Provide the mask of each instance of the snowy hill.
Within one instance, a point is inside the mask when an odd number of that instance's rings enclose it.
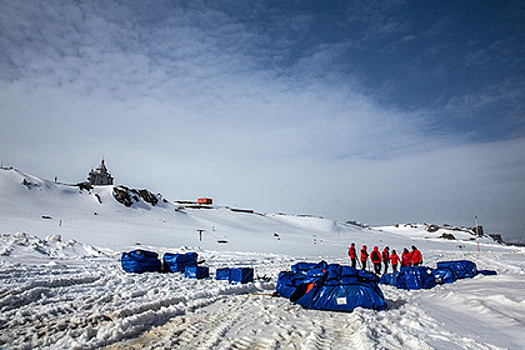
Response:
[[[444,239],[464,241],[474,241],[478,239],[475,233],[475,228],[457,227],[446,225],[441,226],[433,224],[424,224],[412,223],[410,224],[399,224],[388,226],[374,227],[374,229],[386,232],[399,234],[416,239]],[[480,241],[491,243],[494,241],[491,237],[483,236]]]
[[[367,228],[316,217],[266,213],[220,206],[202,206],[171,201],[148,191],[112,186],[88,187],[55,183],[12,169],[0,169],[0,348],[17,349],[298,349],[524,349],[525,300],[522,292],[525,287],[525,249],[497,244],[486,236],[478,241],[468,229],[414,224]],[[425,265],[434,267],[438,261],[467,259],[476,263],[479,269],[495,269],[499,276],[481,276],[428,290],[407,291],[381,285],[388,307],[384,312],[358,308],[349,314],[307,310],[283,298],[271,297],[279,272],[302,260],[348,264],[347,247],[352,241],[359,245],[390,247],[398,250],[415,245],[422,251]],[[230,285],[225,281],[185,279],[181,274],[128,274],[121,269],[119,258],[122,251],[139,247],[160,253],[196,251],[213,274],[217,268],[249,266],[255,269],[256,282],[243,285]],[[204,230],[201,241],[198,230]]]
[[[0,174],[0,205],[3,209],[0,232],[12,232],[12,226],[18,231],[37,232],[41,235],[59,234],[68,239],[76,239],[93,245],[119,247],[137,244],[173,246],[185,245],[204,249],[288,253],[292,244],[297,255],[318,255],[346,254],[345,248],[353,241],[359,244],[400,246],[408,238],[415,241],[426,238],[439,238],[441,235],[428,235],[389,228],[374,230],[317,217],[264,213],[221,206],[178,204],[146,190],[130,189],[124,186],[83,186],[62,184],[40,179],[15,169],[1,169]],[[472,235],[462,234],[457,239],[471,240]],[[483,243],[491,243],[492,239],[484,238]],[[204,230],[200,236],[199,230]]]

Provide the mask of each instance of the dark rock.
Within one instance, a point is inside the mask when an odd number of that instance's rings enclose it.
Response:
[[[114,187],[113,190],[113,195],[116,200],[127,207],[129,207],[134,203],[127,187],[123,186],[118,186],[120,187]]]
[[[439,230],[439,226],[435,225],[429,225],[429,228],[428,226],[427,231],[431,233],[436,232]]]
[[[454,235],[452,234],[447,233],[443,233],[441,236],[441,238],[450,240],[454,240],[456,239]]]

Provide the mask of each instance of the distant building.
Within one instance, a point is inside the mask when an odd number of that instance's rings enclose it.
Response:
[[[198,198],[197,202],[199,203],[197,204],[204,204],[211,205],[213,204],[213,200],[210,198]]]
[[[89,183],[92,185],[113,185],[114,179],[111,175],[107,169],[105,165],[104,159],[102,159],[101,164],[94,171],[93,169],[89,172],[88,179]]]

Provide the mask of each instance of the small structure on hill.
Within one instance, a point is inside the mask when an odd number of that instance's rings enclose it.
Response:
[[[198,198],[197,202],[199,203],[197,204],[201,204],[212,205],[213,203],[213,199],[204,197],[205,198]]]
[[[88,175],[88,180],[90,184],[94,186],[99,185],[113,185],[114,181],[114,179],[106,168],[104,159],[102,159],[101,163],[96,169],[96,170],[91,169],[91,170]]]

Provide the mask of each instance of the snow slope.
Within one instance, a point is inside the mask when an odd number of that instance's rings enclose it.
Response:
[[[525,323],[525,249],[499,245],[482,238],[479,253],[476,241],[469,235],[453,241],[431,237],[421,225],[404,232],[395,227],[368,229],[314,217],[236,212],[226,207],[207,209],[180,209],[176,203],[161,200],[155,207],[141,199],[128,208],[114,200],[111,187],[96,187],[90,191],[42,180],[13,169],[1,169],[0,175],[0,347],[14,349],[339,349],[525,349],[524,327]],[[422,250],[426,265],[434,267],[437,261],[463,259],[473,260],[480,269],[496,269],[499,275],[475,278],[437,287],[431,290],[408,291],[382,286],[389,308],[380,312],[358,308],[353,313],[337,313],[308,310],[292,304],[287,299],[271,296],[279,272],[302,260],[315,261],[323,259],[330,263],[348,263],[346,251],[350,241],[360,244],[386,246],[399,250],[414,245]],[[255,268],[256,282],[245,285],[230,285],[225,281],[184,279],[182,275],[150,273],[139,275],[123,273],[119,261],[120,252],[138,247],[162,253],[196,251],[212,272],[221,267],[249,266]],[[197,233],[198,228],[206,230],[201,242]]]

